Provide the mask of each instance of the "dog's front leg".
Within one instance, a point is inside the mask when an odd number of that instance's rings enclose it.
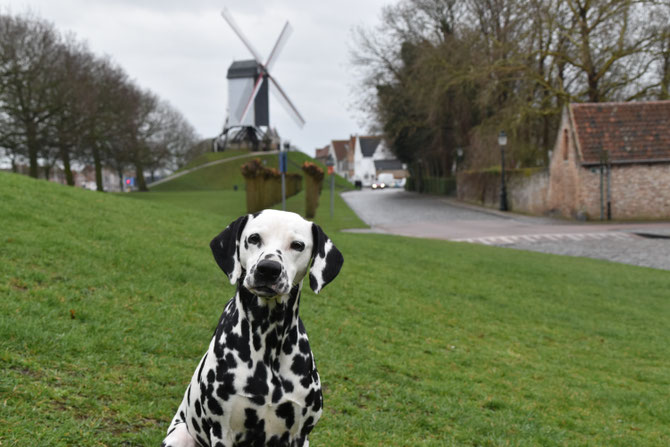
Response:
[[[177,422],[171,430],[166,438],[162,441],[161,447],[197,447],[196,441],[193,438],[189,433],[184,422]]]

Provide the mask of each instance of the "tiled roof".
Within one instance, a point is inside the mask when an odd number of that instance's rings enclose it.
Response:
[[[375,169],[379,171],[380,170],[403,170],[403,165],[399,160],[395,159],[391,159],[387,160],[374,160]]]
[[[570,107],[583,164],[600,164],[602,151],[607,150],[611,163],[670,162],[670,101],[650,101],[652,102],[596,103],[571,104]]]
[[[347,157],[347,153],[349,149],[349,140],[332,140],[332,145],[334,149],[336,160],[340,161],[345,159]]]

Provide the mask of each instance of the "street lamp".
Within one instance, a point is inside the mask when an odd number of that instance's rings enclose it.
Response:
[[[507,137],[506,133],[503,129],[498,136],[498,143],[500,147],[501,153],[501,182],[500,205],[500,211],[508,211],[507,195],[505,179],[505,147],[507,144]]]

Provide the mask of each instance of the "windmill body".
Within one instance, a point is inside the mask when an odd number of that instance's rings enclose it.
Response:
[[[235,61],[229,68],[227,73],[228,93],[229,126],[246,126],[265,127],[269,126],[269,109],[268,84],[266,78],[262,81],[260,89],[254,100],[253,105],[249,110],[246,116],[243,117],[245,107],[253,91],[256,80],[262,73],[262,67],[254,60]]]

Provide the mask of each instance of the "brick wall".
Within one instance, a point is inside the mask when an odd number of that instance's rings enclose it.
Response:
[[[575,142],[575,136],[569,125],[568,109],[564,109],[561,123],[550,161],[550,176],[546,204],[546,211],[556,213],[568,217],[574,217],[580,209],[580,199],[579,195],[581,178],[580,169],[577,164],[578,154]]]
[[[611,195],[612,217],[616,219],[655,219],[670,218],[670,164],[651,164],[647,165],[633,165],[613,166],[611,174]],[[591,219],[600,219],[600,174],[598,168],[592,169],[580,168],[580,183],[581,187],[580,202],[581,209]],[[603,198],[606,204],[607,185],[605,176],[603,184]]]

